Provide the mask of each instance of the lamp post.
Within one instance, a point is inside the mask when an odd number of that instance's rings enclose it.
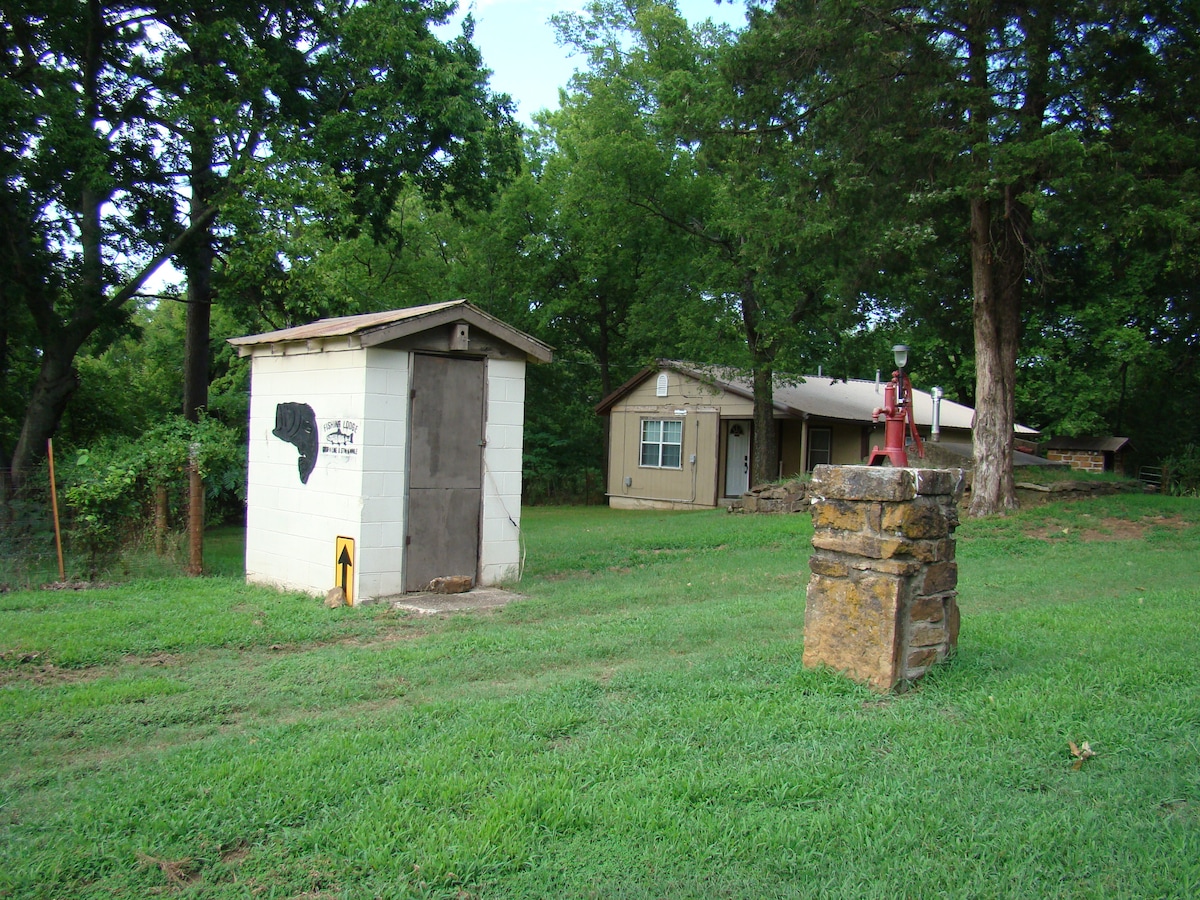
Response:
[[[906,427],[910,430],[918,449],[919,456],[924,457],[923,445],[916,429],[912,405],[912,388],[910,380],[904,370],[908,360],[909,348],[901,343],[892,347],[896,369],[892,375],[892,380],[885,386],[883,406],[873,410],[872,421],[877,423],[882,415],[885,421],[885,445],[883,449],[875,446],[868,460],[868,466],[881,465],[886,459],[893,467],[908,467],[908,459],[905,447]]]

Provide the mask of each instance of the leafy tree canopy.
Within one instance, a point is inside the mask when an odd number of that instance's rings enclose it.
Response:
[[[1,110],[6,116],[0,143],[3,272],[0,299],[3,320],[37,336],[38,370],[25,409],[6,416],[23,421],[19,434],[0,434],[0,452],[16,480],[56,427],[80,377],[72,361],[88,340],[99,349],[129,328],[133,300],[162,261],[179,254],[192,281],[201,281],[214,262],[280,239],[271,226],[292,220],[323,224],[332,234],[362,226],[381,234],[406,182],[447,203],[481,204],[517,164],[516,133],[507,99],[492,94],[467,22],[461,37],[442,43],[429,29],[447,19],[452,6],[441,1],[372,0],[186,4],[167,0],[149,5],[121,0],[43,0],[6,4],[0,24]],[[196,296],[189,282],[189,300],[207,306],[213,296],[204,285]],[[286,272],[294,261],[279,254],[274,269]]]

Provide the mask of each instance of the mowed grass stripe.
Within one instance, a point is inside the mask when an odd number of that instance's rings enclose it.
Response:
[[[231,580],[169,581],[110,589],[104,596],[1,595],[0,828],[0,896],[41,897],[836,897],[1192,897],[1200,886],[1200,728],[1195,501],[1120,496],[1026,511],[1005,521],[965,522],[959,533],[963,629],[958,657],[906,695],[884,698],[801,663],[808,518],[614,512],[606,509],[525,510],[526,599],[494,613],[419,619],[377,607],[330,612],[311,599],[260,591]],[[1126,538],[1071,537],[1086,517],[1139,524]],[[1098,753],[1074,770],[1067,742],[1086,740]],[[121,640],[105,633],[117,608]]]

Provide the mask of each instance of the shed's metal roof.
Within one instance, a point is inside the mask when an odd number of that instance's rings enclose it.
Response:
[[[356,339],[356,346],[373,346],[443,325],[461,321],[472,325],[524,351],[531,360],[547,362],[552,358],[552,349],[541,341],[508,325],[464,300],[452,301],[394,310],[322,319],[312,323],[260,334],[228,339],[228,343],[238,348],[240,355],[250,353],[256,347],[299,342],[317,341],[343,337]]]
[[[1076,438],[1059,436],[1053,438],[1046,443],[1045,448],[1052,449],[1077,450],[1099,452],[1117,452],[1131,446],[1130,438],[1123,437],[1080,437]]]

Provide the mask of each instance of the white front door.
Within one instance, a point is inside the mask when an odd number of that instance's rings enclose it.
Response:
[[[740,496],[748,490],[750,485],[750,437],[751,423],[747,421],[729,422],[727,434],[725,487],[725,496],[733,497]]]

